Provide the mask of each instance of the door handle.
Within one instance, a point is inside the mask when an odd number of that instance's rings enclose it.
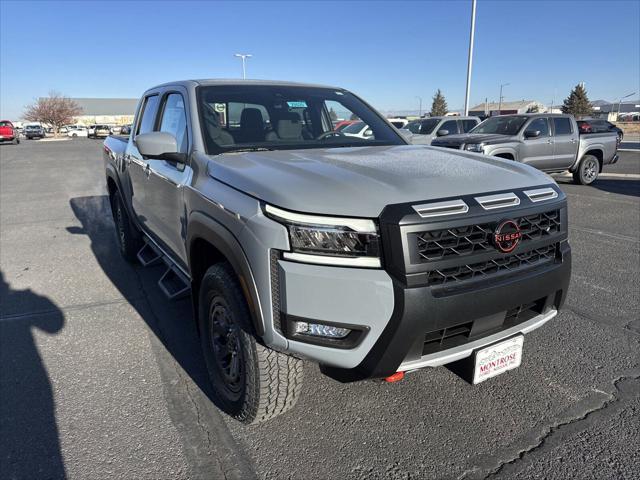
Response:
[[[555,143],[551,140],[548,140],[547,142],[548,144],[552,144]]]
[[[574,144],[578,141],[575,139],[571,139],[571,143]]]

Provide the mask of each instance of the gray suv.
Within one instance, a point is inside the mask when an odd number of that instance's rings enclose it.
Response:
[[[341,382],[375,379],[398,380],[417,369],[452,364],[473,384],[517,367],[522,360],[523,336],[555,317],[566,296],[571,269],[566,196],[548,176],[529,166],[468,152],[410,145],[381,115],[353,93],[340,88],[280,82],[193,80],[165,84],[147,90],[140,101],[130,135],[108,137],[104,143],[106,179],[120,251],[125,258],[143,265],[160,264],[166,266],[158,285],[170,299],[190,297],[217,405],[234,418],[247,423],[264,421],[292,408],[300,394],[304,360],[318,364],[323,373]],[[347,136],[333,130],[331,110],[347,118],[355,115],[372,130],[367,138]]]

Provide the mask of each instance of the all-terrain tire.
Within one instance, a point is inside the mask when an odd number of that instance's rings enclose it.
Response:
[[[590,185],[597,179],[600,168],[599,160],[594,155],[585,155],[581,160],[575,172],[573,172],[573,177],[574,183],[581,185]]]
[[[131,221],[124,205],[119,190],[112,195],[111,202],[112,213],[115,225],[117,243],[121,254],[129,263],[137,263],[137,254],[142,246],[143,242],[141,234]]]
[[[303,376],[303,364],[301,360],[267,348],[257,341],[247,304],[238,281],[231,267],[226,263],[219,263],[210,267],[202,278],[199,295],[199,323],[203,353],[213,388],[214,401],[219,408],[232,417],[246,424],[263,422],[284,413],[295,405],[300,394]]]

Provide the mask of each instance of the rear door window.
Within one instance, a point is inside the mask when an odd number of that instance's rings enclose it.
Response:
[[[147,133],[153,131],[157,111],[159,102],[159,97],[158,94],[146,97],[144,104],[142,108],[142,115],[138,125],[137,134]]]
[[[566,117],[553,117],[554,132],[556,136],[561,135],[568,135],[572,134],[572,129],[570,119]]]

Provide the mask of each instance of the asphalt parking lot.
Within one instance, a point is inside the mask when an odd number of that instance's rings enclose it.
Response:
[[[640,478],[640,217],[640,152],[622,152],[620,161],[591,187],[574,186],[563,176],[557,178],[569,199],[574,272],[566,307],[556,319],[526,337],[521,368],[472,387],[444,368],[420,371],[395,384],[371,382],[343,385],[322,376],[314,365],[306,365],[302,399],[294,410],[268,423],[248,428],[223,417],[209,401],[209,389],[188,301],[168,302],[156,286],[160,268],[131,267],[118,256],[105,190],[100,141],[82,139],[57,142],[24,141],[19,146],[0,145],[0,479],[45,478],[394,478],[549,478]]]

